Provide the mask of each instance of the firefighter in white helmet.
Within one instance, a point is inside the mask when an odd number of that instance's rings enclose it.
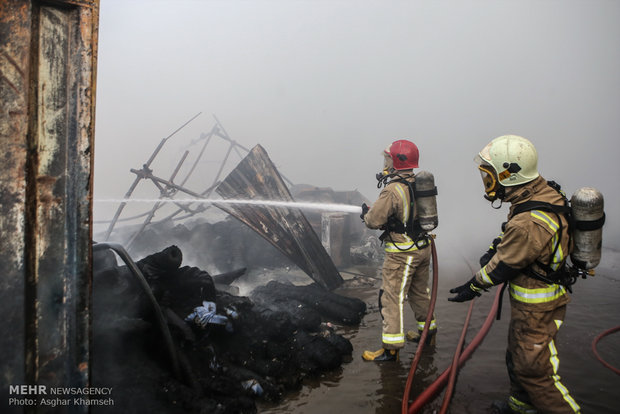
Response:
[[[380,238],[385,245],[385,257],[382,270],[382,286],[379,293],[379,306],[383,321],[382,334],[382,347],[376,351],[365,351],[362,356],[365,361],[397,361],[400,348],[404,347],[406,335],[404,325],[404,305],[407,300],[414,312],[419,331],[423,330],[430,303],[428,286],[430,258],[429,237],[418,225],[417,212],[413,187],[415,180],[413,169],[418,167],[419,151],[415,144],[407,140],[396,140],[384,152],[384,170],[376,176],[379,181],[379,187],[384,186],[377,200],[369,210],[366,204],[362,206],[362,219],[368,228],[385,230]],[[434,318],[431,323],[428,339],[432,341],[437,328]],[[412,334],[412,340],[419,339],[419,335]]]
[[[506,360],[510,381],[510,395],[507,401],[493,403],[495,413],[579,413],[580,408],[558,376],[559,357],[554,339],[564,319],[569,298],[566,285],[560,282],[566,268],[566,259],[572,249],[565,211],[568,205],[566,198],[557,183],[547,181],[539,175],[537,151],[531,142],[521,136],[505,135],[492,140],[475,158],[482,177],[486,197],[496,209],[504,202],[512,204],[502,232],[481,260],[481,269],[466,283],[449,291],[457,295],[447,299],[456,302],[468,301],[480,295],[483,290],[502,283],[510,292],[511,312]]]

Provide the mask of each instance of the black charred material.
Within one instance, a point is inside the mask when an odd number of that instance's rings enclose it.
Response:
[[[149,282],[152,284],[155,295],[163,306],[170,308],[180,316],[184,318],[192,312],[194,308],[201,305],[203,301],[207,301],[214,302],[216,297],[216,289],[212,278],[207,272],[195,267],[183,266],[168,275]]]
[[[195,267],[181,266],[182,253],[175,245],[136,262],[150,285],[168,321],[183,374],[179,380],[173,374],[154,320],[148,313],[148,305],[124,266],[117,266],[106,253],[95,255],[94,328],[94,386],[114,387],[115,408],[121,407],[128,412],[205,413],[256,413],[255,400],[279,401],[290,390],[299,389],[305,376],[321,374],[339,367],[352,353],[351,343],[325,322],[334,321],[353,323],[358,319],[354,315],[366,309],[364,303],[329,292],[317,286],[303,287],[290,286],[272,282],[266,289],[259,288],[251,298],[236,296],[217,290],[211,276],[206,272]],[[218,315],[227,315],[232,324],[232,332],[221,325],[208,325],[205,330],[185,321],[186,316],[205,300],[215,302]],[[111,408],[93,407],[92,412],[115,412]],[[272,289],[276,295],[266,294]],[[310,304],[312,294],[315,302]]]
[[[325,319],[345,324],[354,325],[359,324],[366,311],[366,304],[360,299],[347,297],[326,291],[315,285],[297,286],[271,281],[265,286],[256,288],[252,293],[252,298],[256,297],[258,301],[279,304],[291,304],[302,303],[306,309],[311,309],[317,312]]]
[[[151,288],[155,297],[161,306],[170,308],[179,315],[184,317],[192,312],[194,307],[202,305],[202,301],[215,301],[216,294],[214,282],[208,273],[198,268],[189,266],[179,267],[182,261],[182,251],[176,246],[170,246],[157,253],[152,254],[140,260],[136,264],[145,277]],[[107,253],[99,252],[95,259],[95,277],[99,287],[115,292],[115,295],[101,297],[108,307],[126,309],[123,313],[144,318],[148,318],[151,312],[147,299],[143,291],[134,280],[129,269],[125,266],[117,267],[111,260]]]
[[[304,331],[298,331],[295,335],[295,341],[297,348],[301,350],[298,355],[300,366],[303,370],[311,372],[318,372],[324,370],[331,370],[340,366],[342,362],[341,355],[334,352],[334,346],[321,335],[311,335]]]
[[[260,287],[251,292],[251,298],[256,304],[273,311],[282,311],[287,313],[295,325],[296,325],[307,331],[314,332],[318,331],[322,321],[321,315],[304,303],[297,300],[282,296],[273,295],[267,287]]]
[[[342,284],[343,280],[314,230],[302,212],[298,208],[277,207],[255,204],[215,204],[220,208],[247,225],[279,250],[322,287],[329,290],[336,288]],[[235,199],[280,201],[293,202],[293,198],[277,170],[262,147],[258,144],[220,184],[215,191],[226,199]]]
[[[226,285],[230,285],[232,283],[237,279],[246,273],[247,268],[242,268],[233,271],[220,274],[212,276],[214,282],[218,284]]]
[[[191,259],[194,264],[201,269],[216,268],[232,277],[232,273],[251,266],[257,268],[271,268],[295,265],[278,250],[246,225],[233,217],[226,217],[226,219],[212,223],[199,219],[193,222],[190,228],[180,224],[171,227],[169,222],[151,224],[135,240],[130,251],[133,257],[144,257],[155,251],[162,250],[172,244],[177,245],[183,251],[185,258]],[[227,284],[219,281],[219,275],[212,275],[217,284]],[[119,234],[124,234],[122,229],[118,229]]]
[[[327,328],[317,329],[318,333],[310,333],[295,324],[289,314],[284,310],[273,310],[253,303],[250,299],[223,294],[218,299],[218,308],[236,308],[239,312],[239,317],[233,322],[236,334],[219,338],[215,346],[219,347],[222,359],[244,367],[264,378],[277,378],[279,384],[291,386],[299,383],[304,375],[321,373],[335,368],[341,365],[345,356],[350,355],[352,349],[348,340],[335,333],[327,332]],[[339,336],[342,342],[326,338],[331,335]]]
[[[144,258],[137,263],[141,270],[145,275],[147,277],[151,279],[159,277],[161,275],[165,275],[179,268],[182,262],[182,252],[178,247],[173,245],[164,249],[160,252],[150,255]]]

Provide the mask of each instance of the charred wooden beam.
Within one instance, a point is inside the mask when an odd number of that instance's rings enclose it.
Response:
[[[225,204],[219,203],[215,205],[246,224],[279,250],[321,286],[329,290],[339,287],[343,280],[317,235],[300,209],[286,207],[251,204]],[[269,158],[267,152],[258,144],[221,183],[215,190],[225,199],[237,199],[279,201],[294,201],[281,176]]]

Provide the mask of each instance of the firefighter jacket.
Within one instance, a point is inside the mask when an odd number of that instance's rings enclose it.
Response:
[[[507,187],[507,197],[504,199],[512,204],[504,231],[496,248],[496,253],[475,275],[476,281],[482,286],[487,287],[508,281],[512,307],[533,311],[545,311],[554,309],[569,302],[565,287],[559,284],[548,284],[528,275],[528,268],[532,267],[538,274],[546,275],[548,270],[557,270],[563,265],[571,249],[568,223],[564,215],[540,210],[533,210],[514,215],[514,208],[525,201],[539,201],[557,205],[564,205],[564,200],[561,194],[547,184],[545,178],[539,177],[533,181],[513,189]]]
[[[415,176],[411,173],[399,173],[384,187],[376,201],[364,217],[364,221],[367,227],[371,229],[386,229],[389,217],[394,216],[403,224],[407,222],[410,214],[413,214],[414,219],[417,218],[417,209],[414,202],[413,211],[411,211],[411,205],[408,185],[402,182],[398,182],[399,179],[404,179],[412,184],[415,182]],[[416,244],[407,234],[391,231],[388,236],[384,239],[386,252],[390,253],[407,252],[416,250],[423,245],[426,245],[426,241]]]

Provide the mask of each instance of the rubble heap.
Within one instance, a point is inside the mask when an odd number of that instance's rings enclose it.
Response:
[[[339,367],[352,353],[351,343],[335,331],[331,324],[358,325],[366,310],[364,301],[328,292],[316,285],[296,286],[273,281],[257,288],[247,297],[232,295],[216,288],[219,283],[228,282],[245,270],[212,276],[197,267],[181,266],[182,254],[178,247],[171,246],[137,262],[165,316],[180,369],[180,375],[175,376],[167,350],[147,296],[125,266],[117,266],[111,251],[96,255],[94,261],[94,316],[93,385],[113,387],[115,404],[128,412],[207,413],[223,413],[256,412],[256,399],[279,401],[287,391],[300,388],[304,376],[316,375]],[[114,407],[97,407],[94,412],[113,412]]]

